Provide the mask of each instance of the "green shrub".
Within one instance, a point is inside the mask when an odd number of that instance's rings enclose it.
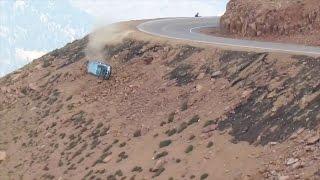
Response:
[[[207,126],[217,123],[213,120],[209,120],[207,121],[206,121],[204,125],[203,126],[203,127],[207,127]]]
[[[133,172],[139,172],[139,173],[143,171],[142,167],[138,166],[136,166],[130,171]]]
[[[206,179],[209,175],[206,173],[205,173],[201,175],[200,180],[202,180]]]
[[[115,172],[115,176],[119,176],[119,177],[123,176],[123,173],[120,169]]]
[[[177,132],[176,128],[172,128],[174,129],[170,129],[165,132],[168,136],[172,136],[173,135]]]
[[[118,179],[114,176],[116,175],[109,175],[107,178],[107,180],[116,180]]]
[[[71,100],[73,97],[72,95],[71,95],[67,97],[66,100],[67,101]]]
[[[67,135],[64,133],[62,133],[58,136],[62,139],[65,139],[63,138]]]
[[[163,157],[168,155],[168,152],[166,151],[164,151],[155,155],[154,159],[159,159]]]
[[[167,123],[164,121],[163,120],[160,124],[161,127],[165,125]]]
[[[193,145],[190,145],[186,148],[185,153],[191,153],[189,152],[193,151]]]
[[[113,141],[113,144],[117,144],[119,141],[120,140],[116,139]]]
[[[60,158],[58,165],[60,168],[63,164],[63,163],[61,159]]]
[[[121,157],[124,157],[126,153],[124,151],[118,154],[120,155],[117,156]]]
[[[26,87],[24,87],[21,89],[21,93],[25,95],[27,95],[28,91],[28,88]]]
[[[176,112],[172,112],[171,114],[170,112],[168,119],[168,123],[170,123],[174,121],[175,113]]]
[[[189,119],[188,125],[191,125],[198,122],[200,118],[198,115],[193,116],[190,120]]]
[[[58,98],[54,96],[53,97],[49,97],[49,100],[48,98],[47,104],[51,105],[58,100]]]
[[[184,101],[181,106],[181,111],[184,111],[188,109],[188,101]]]
[[[110,151],[108,150],[112,150],[110,149],[114,146],[112,145],[108,145],[107,147],[103,149],[103,151],[104,153]]]
[[[74,104],[72,103],[70,104],[68,104],[67,107],[68,110],[72,110],[74,108]]]
[[[191,134],[193,135],[190,135],[189,139],[190,141],[194,139],[195,137],[195,135]]]
[[[51,60],[47,59],[43,60],[43,62],[42,67],[45,68],[46,68],[52,65],[52,64]]]
[[[103,123],[101,122],[99,122],[96,127],[96,129],[98,129],[102,127],[103,125]]]
[[[81,157],[78,161],[77,163],[80,164],[84,159],[84,157]]]
[[[163,141],[162,141],[159,143],[159,147],[162,148],[170,145],[172,142],[171,140],[165,140]]]
[[[100,133],[100,136],[106,136],[108,134],[109,128],[110,127],[103,127]]]
[[[185,130],[188,126],[189,125],[185,122],[183,122],[183,124],[182,122],[178,128],[177,133],[180,133]]]
[[[141,135],[141,130],[139,129],[140,130],[136,130],[133,135],[135,137],[140,137]]]
[[[124,147],[126,144],[126,142],[122,142],[119,146],[120,147]]]
[[[209,143],[208,141],[207,148],[209,148],[213,146],[213,142],[211,140]]]
[[[166,168],[162,167],[158,169],[152,177],[153,178],[158,177],[161,173],[165,171],[165,169]]]

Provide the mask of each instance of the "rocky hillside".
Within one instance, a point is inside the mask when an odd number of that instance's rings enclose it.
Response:
[[[265,179],[320,178],[320,133],[319,129],[320,117],[320,60],[312,57],[215,49],[211,47],[200,47],[190,44],[179,44],[163,43],[132,38],[125,39],[120,43],[104,45],[102,60],[114,66],[111,80],[105,81],[85,73],[86,49],[89,39],[85,37],[35,60],[27,66],[0,79],[0,179],[163,179]]]
[[[246,0],[231,0],[228,4],[226,13],[221,17],[221,27],[223,27],[225,31],[244,37],[259,37],[263,36],[270,37],[267,35],[290,37],[287,39],[292,39],[299,43],[315,45],[320,45],[319,37],[320,17],[320,8],[318,0],[275,0],[254,0],[250,1]]]

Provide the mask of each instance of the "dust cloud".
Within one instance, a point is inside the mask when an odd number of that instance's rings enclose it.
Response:
[[[104,59],[105,50],[105,46],[107,45],[121,43],[125,37],[129,36],[129,34],[133,31],[125,30],[118,24],[112,24],[104,27],[96,28],[89,36],[89,41],[86,50],[86,56],[88,60],[93,59]]]

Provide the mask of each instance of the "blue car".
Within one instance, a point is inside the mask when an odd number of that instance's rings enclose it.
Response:
[[[108,79],[110,78],[111,74],[111,66],[107,64],[103,63],[99,61],[89,61],[87,64],[87,72],[100,78],[101,77],[102,77],[107,80]]]

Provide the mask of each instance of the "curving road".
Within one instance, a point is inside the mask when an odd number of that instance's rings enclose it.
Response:
[[[285,52],[297,54],[303,54],[307,55],[320,56],[320,47],[316,47],[283,43],[279,43],[256,41],[235,39],[219,37],[207,35],[199,33],[198,29],[205,27],[219,27],[219,17],[203,17],[201,18],[171,18],[155,20],[148,21],[141,24],[136,27],[141,31],[150,34],[163,37],[176,39],[183,40],[190,40],[196,42],[211,44],[221,46],[225,46],[241,48],[246,48],[257,49],[265,51],[270,51]]]

